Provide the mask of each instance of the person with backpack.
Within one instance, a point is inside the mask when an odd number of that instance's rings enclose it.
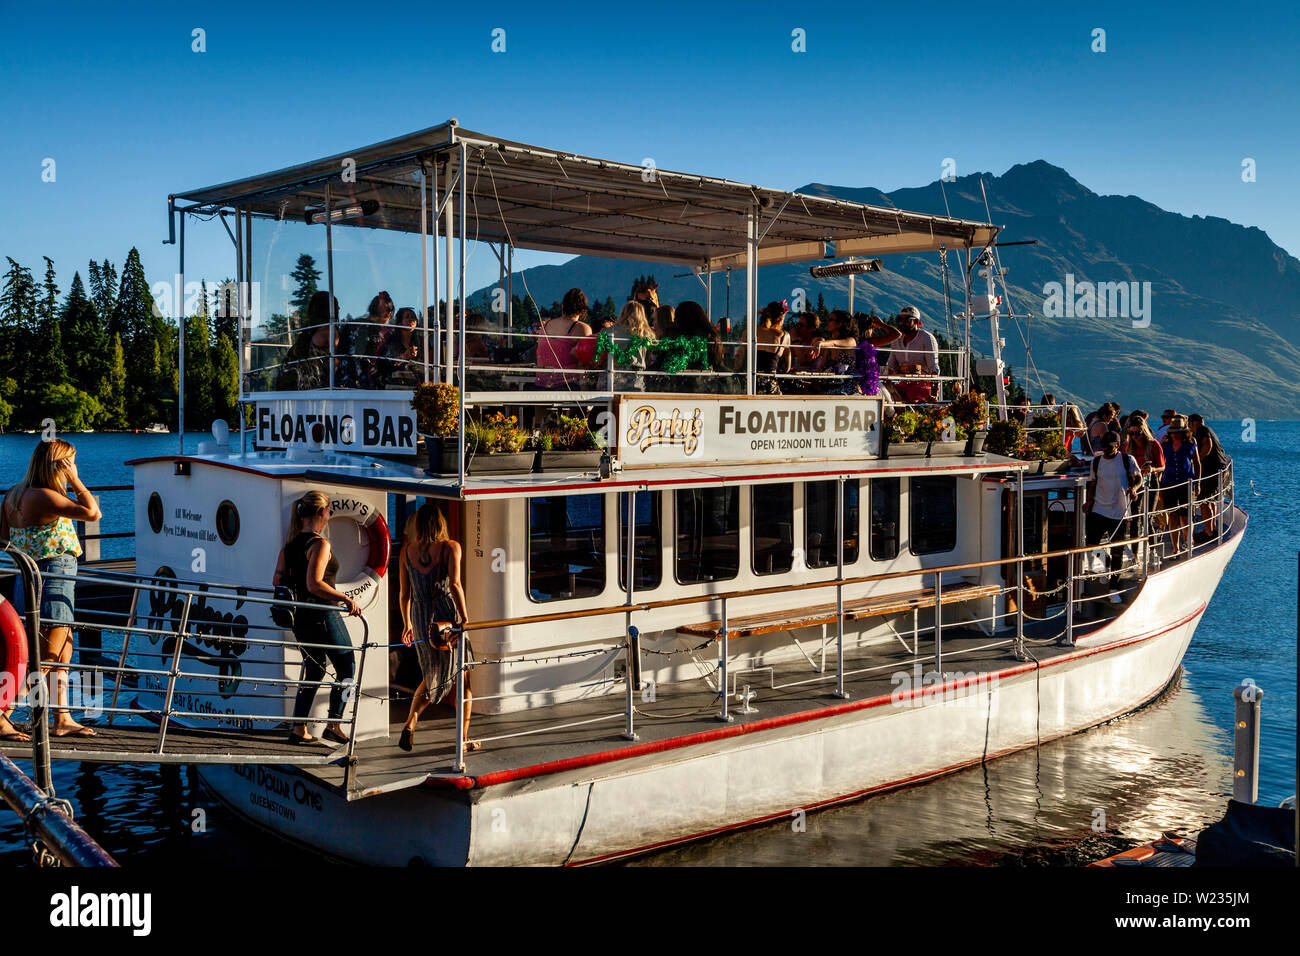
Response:
[[[1124,525],[1130,505],[1142,488],[1143,481],[1141,469],[1133,455],[1119,453],[1119,434],[1108,431],[1103,437],[1102,454],[1093,460],[1084,509],[1086,513],[1085,535],[1087,545],[1109,544]],[[1111,603],[1122,603],[1122,598],[1115,589],[1119,572],[1122,568],[1123,554],[1119,547],[1108,547],[1108,586],[1112,592],[1110,598]]]
[[[294,723],[287,740],[294,745],[317,743],[307,730],[307,720],[318,686],[326,674],[326,659],[333,665],[337,680],[330,690],[328,723],[321,737],[338,744],[349,743],[340,723],[344,709],[343,686],[352,680],[354,672],[353,646],[341,614],[335,609],[295,607],[292,614],[292,632],[302,646],[304,684],[298,688],[293,713]],[[323,533],[332,515],[330,500],[322,491],[309,491],[295,502],[287,540],[279,555],[274,581],[277,588],[290,587],[295,601],[343,604],[351,616],[362,612],[356,602],[334,586],[339,563]]]
[[[1222,473],[1229,463],[1229,459],[1216,433],[1204,421],[1200,414],[1192,414],[1187,417],[1189,432],[1195,439],[1201,474],[1199,495],[1203,532],[1207,539],[1215,535],[1223,502],[1219,493]]]

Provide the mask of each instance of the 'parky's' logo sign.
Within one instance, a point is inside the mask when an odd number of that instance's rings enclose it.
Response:
[[[698,441],[703,428],[700,409],[694,409],[692,417],[686,419],[676,406],[667,418],[658,417],[654,406],[644,405],[633,411],[629,419],[626,435],[626,443],[643,451],[653,445],[664,444],[677,444],[682,446],[685,455],[692,455],[698,446]]]

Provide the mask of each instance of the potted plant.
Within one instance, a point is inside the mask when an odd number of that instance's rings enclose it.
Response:
[[[1021,451],[1026,442],[1024,429],[1021,423],[1013,418],[994,422],[990,427],[985,444],[985,450],[989,453],[1013,458],[1020,457]]]
[[[427,472],[431,474],[455,474],[458,470],[458,444],[456,440],[459,430],[459,390],[455,385],[424,383],[415,388],[411,404],[417,415],[417,432],[425,441],[428,458]]]
[[[1069,454],[1064,446],[1061,433],[1056,430],[1044,433],[1030,446],[1029,453],[1030,460],[1036,460],[1040,462],[1038,474],[1047,474],[1059,472],[1069,468]]]
[[[915,433],[921,425],[922,417],[920,413],[914,410],[909,409],[896,413],[893,418],[887,420],[883,431],[884,441],[882,447],[883,457],[924,457],[930,442],[916,439]]]
[[[986,397],[978,391],[967,391],[952,401],[948,407],[948,413],[957,423],[964,427],[967,434],[967,444],[963,452],[967,455],[982,455],[988,432],[988,412]]]
[[[517,418],[497,411],[478,421],[466,422],[466,471],[476,474],[525,474],[533,471],[535,452],[525,449],[530,436],[519,424]]]
[[[936,408],[919,413],[919,420],[913,433],[913,439],[927,443],[926,456],[960,455],[964,452],[967,429],[951,415],[948,408]]]
[[[550,426],[534,439],[538,454],[538,470],[544,472],[579,473],[599,470],[600,456],[605,446],[604,439],[590,428],[587,419],[582,416],[570,416],[561,414],[557,423]]]

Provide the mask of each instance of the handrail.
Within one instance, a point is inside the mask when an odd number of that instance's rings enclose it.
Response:
[[[210,585],[183,579],[162,579],[146,576],[107,575],[92,573],[81,575],[44,575],[48,578],[114,586],[132,593],[132,609],[126,624],[94,622],[98,630],[122,635],[121,656],[117,667],[70,662],[64,666],[68,672],[105,671],[116,674],[113,706],[99,709],[111,715],[128,711],[116,705],[122,673],[166,678],[161,708],[131,709],[130,713],[160,717],[154,756],[164,756],[167,731],[173,717],[212,719],[283,721],[284,715],[205,713],[173,706],[177,678],[218,683],[229,678],[219,673],[205,674],[180,668],[186,646],[198,641],[212,640],[305,650],[327,650],[333,645],[242,635],[236,638],[202,633],[203,623],[190,616],[196,598],[213,602],[233,602],[338,612],[339,605],[277,599],[269,589],[219,583]],[[252,683],[283,687],[286,692],[309,685],[319,690],[342,687],[351,699],[351,718],[338,722],[351,724],[345,764],[349,780],[353,771],[362,676],[368,651],[377,646],[370,639],[369,622],[361,615],[362,641],[352,652],[361,654],[354,677],[348,681],[328,680],[310,681],[258,676]],[[28,705],[32,712],[34,761],[39,779],[48,779],[48,701],[42,676],[40,694],[29,694]],[[43,575],[30,558],[5,543],[4,551],[10,553],[27,591],[29,640],[35,649],[37,635],[42,624],[36,599]],[[125,665],[131,639],[135,636],[176,638],[164,670]],[[162,622],[170,620],[172,607],[153,616],[139,610],[138,595],[147,592],[160,592],[185,599],[177,626],[160,628],[143,627],[135,622],[141,617]],[[213,697],[212,691],[192,690],[195,697]],[[260,695],[289,700],[288,694]],[[247,625],[252,628],[280,631],[284,629]],[[68,703],[71,710],[86,710]],[[164,654],[161,646],[152,653]],[[176,586],[161,583],[171,580]]]

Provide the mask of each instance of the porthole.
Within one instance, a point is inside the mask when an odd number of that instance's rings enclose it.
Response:
[[[223,500],[218,507],[216,514],[216,530],[221,541],[228,546],[233,545],[238,538],[240,527],[240,521],[238,511],[235,505],[230,500]]]
[[[147,505],[147,517],[151,530],[156,534],[160,533],[163,525],[164,516],[162,502],[159,494],[155,492],[150,495]]]

